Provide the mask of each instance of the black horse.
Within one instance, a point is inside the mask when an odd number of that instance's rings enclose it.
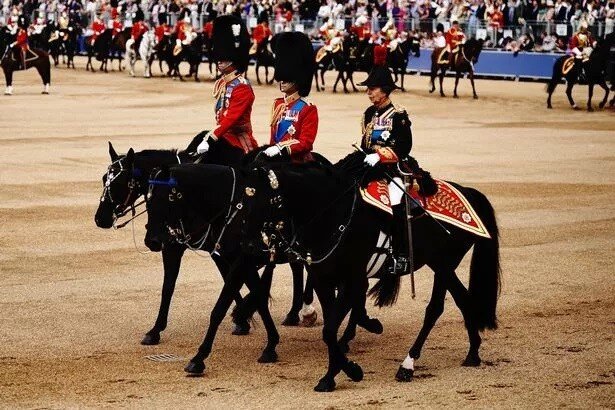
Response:
[[[272,44],[275,44],[275,35],[271,39],[267,38],[263,40],[257,45],[255,53],[253,57],[255,61],[255,70],[257,82],[258,86],[262,84],[259,75],[259,68],[264,66],[265,70],[265,83],[270,86],[274,80],[273,74],[270,81],[269,78],[269,67],[274,68],[274,55],[272,51]]]
[[[153,169],[162,166],[168,166],[173,164],[191,162],[197,159],[193,154],[205,133],[199,133],[184,151],[164,150],[148,150],[137,152],[130,150],[127,155],[119,156],[109,143],[109,151],[112,162],[103,178],[104,187],[100,202],[95,217],[96,225],[101,228],[108,229],[118,224],[119,219],[135,209],[135,204],[138,199],[147,195],[147,180],[150,173]],[[160,333],[167,327],[168,313],[183,254],[190,244],[169,243],[162,251],[164,271],[164,277],[161,303],[158,316],[153,327],[145,336],[142,343],[147,345],[158,344],[160,340]],[[313,300],[311,287],[307,286],[303,297],[303,274],[302,265],[290,265],[293,273],[293,304],[282,324],[289,326],[298,325],[300,321],[299,314],[303,302],[310,306]],[[245,314],[246,319],[236,321],[234,334],[247,334],[250,328],[248,321],[251,314]],[[304,324],[309,325],[316,319],[316,313],[303,318]],[[269,266],[263,274],[270,282],[274,267]],[[236,295],[236,302],[241,302],[241,295]],[[220,272],[224,273],[225,267],[219,265]]]
[[[0,57],[0,63],[5,77],[6,85],[5,95],[11,95],[13,91],[12,81],[14,71],[26,70],[33,67],[38,71],[43,83],[43,89],[42,94],[49,94],[50,80],[50,66],[49,55],[45,50],[33,48],[29,48],[26,53],[25,63],[19,47],[9,47],[15,40],[16,35],[12,35],[4,28],[0,28],[0,51],[2,54]]]
[[[569,56],[563,56],[557,59],[554,64],[552,77],[547,86],[547,108],[552,109],[551,99],[553,92],[563,77],[566,79],[566,94],[571,107],[576,110],[579,108],[574,101],[572,95],[572,90],[574,86],[578,81],[581,74],[583,71],[589,87],[588,92],[587,111],[594,111],[591,101],[593,96],[594,85],[598,85],[606,91],[603,99],[599,104],[599,108],[603,108],[606,104],[609,94],[609,89],[606,83],[606,73],[609,59],[610,49],[615,43],[615,33],[609,33],[603,40],[599,41],[596,47],[590,55],[588,60],[584,62],[580,62]]]
[[[109,59],[111,63],[112,71],[114,70],[113,65],[113,60],[116,59],[118,60],[118,70],[122,72],[124,68],[122,65],[126,51],[126,45],[127,41],[131,38],[131,28],[127,27],[116,35],[112,37],[110,46],[109,51]]]
[[[345,92],[348,92],[346,88],[346,83],[344,74],[347,70],[346,62],[344,58],[344,51],[343,44],[340,44],[328,52],[324,46],[317,51],[316,55],[319,59],[316,64],[314,75],[317,91],[322,91],[325,87],[325,81],[324,76],[325,72],[334,69],[338,72],[334,86],[334,92],[336,92],[336,87],[339,81],[342,80],[345,88]],[[320,84],[319,81],[319,70],[320,72]]]
[[[333,169],[314,164],[280,167],[259,182],[253,182],[254,195],[249,198],[244,231],[244,243],[248,250],[269,249],[284,249],[292,256],[304,261],[323,309],[324,321],[323,338],[329,350],[329,369],[314,389],[318,391],[332,391],[335,387],[334,377],[342,370],[354,381],[362,380],[363,373],[359,365],[349,360],[337,338],[339,326],[351,310],[350,323],[356,321],[364,308],[366,275],[369,266],[385,251],[390,223],[389,215],[363,203],[357,191],[358,181],[344,170],[356,169],[362,165],[362,153],[348,155]],[[427,308],[423,327],[396,375],[398,381],[410,381],[414,371],[413,362],[419,357],[425,340],[442,312],[446,291],[450,292],[463,315],[470,341],[470,348],[463,365],[476,366],[480,365],[479,349],[481,342],[479,331],[488,328],[496,328],[496,308],[500,284],[498,230],[493,209],[486,197],[477,190],[453,184],[470,202],[488,229],[492,239],[481,238],[449,224],[440,225],[427,216],[412,219],[415,270],[427,264],[435,273],[432,297]],[[380,277],[379,281],[371,291],[380,307],[395,302],[401,278],[378,271],[369,277]],[[471,266],[469,290],[464,287],[454,271],[473,245],[474,249]]]
[[[204,34],[200,33],[187,45],[182,45],[181,49],[177,55],[171,53],[170,58],[170,75],[174,78],[178,77],[181,81],[185,81],[180,71],[179,66],[182,61],[186,61],[189,65],[190,69],[189,70],[188,77],[193,76],[196,82],[200,82],[198,75],[198,70],[203,58],[205,39]]]
[[[445,97],[443,90],[443,80],[447,70],[451,70],[455,71],[455,79],[454,98],[458,98],[457,91],[458,83],[462,73],[467,72],[471,82],[474,100],[478,98],[475,88],[474,79],[474,66],[477,62],[483,46],[484,40],[469,39],[466,43],[459,46],[459,52],[453,54],[449,53],[448,61],[443,62],[440,57],[445,52],[445,48],[437,48],[433,50],[431,58],[431,72],[430,83],[431,87],[429,91],[432,94],[435,90],[435,78],[439,75],[440,93],[441,97]]]
[[[99,69],[101,71],[108,72],[107,63],[109,56],[112,40],[112,29],[107,29],[97,37],[92,45],[91,38],[86,39],[86,50],[88,59],[86,65],[86,70],[96,71],[92,63],[92,57],[101,62]]]
[[[75,69],[74,58],[77,48],[77,40],[81,30],[79,26],[75,22],[71,21],[66,29],[59,29],[59,40],[61,43],[61,49],[63,53],[66,58],[66,63],[67,67]]]
[[[407,71],[408,63],[411,54],[416,58],[420,57],[420,40],[414,36],[410,36],[402,41],[398,41],[396,47],[388,52],[387,59],[388,64],[393,73],[395,82],[396,84],[401,76],[400,90],[405,92],[404,82],[404,78]]]

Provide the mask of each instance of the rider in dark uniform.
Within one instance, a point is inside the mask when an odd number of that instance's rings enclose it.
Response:
[[[394,177],[394,181],[389,181],[389,198],[393,210],[392,239],[394,257],[395,261],[391,273],[398,274],[405,273],[409,269],[408,262],[409,255],[407,219],[407,211],[404,206],[402,186],[404,182],[399,178],[398,163],[407,157],[412,147],[412,141],[411,122],[405,109],[392,103],[390,95],[397,87],[386,64],[374,67],[365,81],[358,85],[367,86],[367,94],[372,104],[364,113],[362,119],[362,136],[361,147],[367,154],[364,161],[367,165],[374,167],[373,171],[369,176],[370,180],[385,179],[385,173]]]

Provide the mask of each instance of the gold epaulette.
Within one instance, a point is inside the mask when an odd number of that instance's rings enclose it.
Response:
[[[400,113],[407,113],[407,111],[405,107],[400,105],[394,104],[393,105],[395,109],[395,112]]]
[[[212,94],[215,99],[217,99],[223,94],[226,87],[226,81],[223,79],[225,78],[221,78],[216,81],[214,85]]]

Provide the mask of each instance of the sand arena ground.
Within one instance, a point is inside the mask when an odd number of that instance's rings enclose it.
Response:
[[[40,96],[41,85],[35,71],[15,74],[15,96],[0,98],[0,311],[0,407],[231,407],[346,408],[358,406],[391,407],[567,407],[580,408],[615,407],[615,259],[615,116],[611,110],[592,113],[570,111],[561,88],[554,98],[555,110],[546,110],[544,84],[477,80],[480,100],[472,101],[469,82],[461,82],[459,100],[428,95],[426,77],[409,77],[407,94],[396,93],[393,100],[407,107],[413,122],[414,155],[433,175],[476,187],[490,198],[497,212],[502,238],[503,288],[499,306],[500,329],[484,334],[481,368],[461,368],[468,344],[460,314],[449,296],[444,314],[424,348],[414,382],[398,384],[393,377],[420,327],[433,280],[432,271],[422,270],[416,276],[418,297],[411,300],[409,280],[404,280],[400,301],[393,308],[368,311],[382,320],[386,331],[380,336],[360,332],[349,356],[363,365],[366,380],[356,384],[338,375],[338,389],[333,394],[317,394],[311,390],[326,368],[326,352],[320,328],[280,328],[279,363],[264,365],[256,363],[266,336],[261,324],[247,337],[230,336],[231,319],[224,320],[204,378],[185,378],[182,368],[186,361],[156,364],[143,358],[153,353],[170,353],[189,359],[199,344],[222,283],[210,258],[186,254],[171,310],[169,325],[159,346],[141,347],[139,340],[152,325],[157,312],[162,274],[160,255],[136,253],[129,228],[118,231],[96,229],[93,218],[101,190],[101,177],[109,163],[106,141],[112,141],[120,153],[129,149],[184,147],[196,132],[212,127],[212,81],[179,83],[166,79],[129,78],[126,73],[87,73],[81,58],[76,71],[53,69],[51,95]],[[320,127],[315,149],[335,161],[349,152],[359,133],[359,117],[368,102],[365,94],[333,94],[329,91],[310,96],[319,109]],[[271,101],[278,93],[275,87],[256,87],[253,123],[258,141],[266,143]],[[291,282],[288,268],[281,267],[274,277],[272,313],[279,324],[290,305]],[[136,226],[137,245],[142,249],[143,218]],[[467,284],[468,257],[457,272]],[[587,87],[578,87],[574,95],[582,106]],[[446,79],[447,92],[452,95],[452,80]]]

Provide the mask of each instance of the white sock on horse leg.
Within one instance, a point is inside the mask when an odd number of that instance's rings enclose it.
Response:
[[[401,365],[404,369],[410,370],[414,370],[414,359],[407,355],[407,356],[404,360]]]
[[[301,315],[304,316],[308,316],[312,315],[315,311],[315,308],[310,304],[303,304],[303,306],[300,312]]]

